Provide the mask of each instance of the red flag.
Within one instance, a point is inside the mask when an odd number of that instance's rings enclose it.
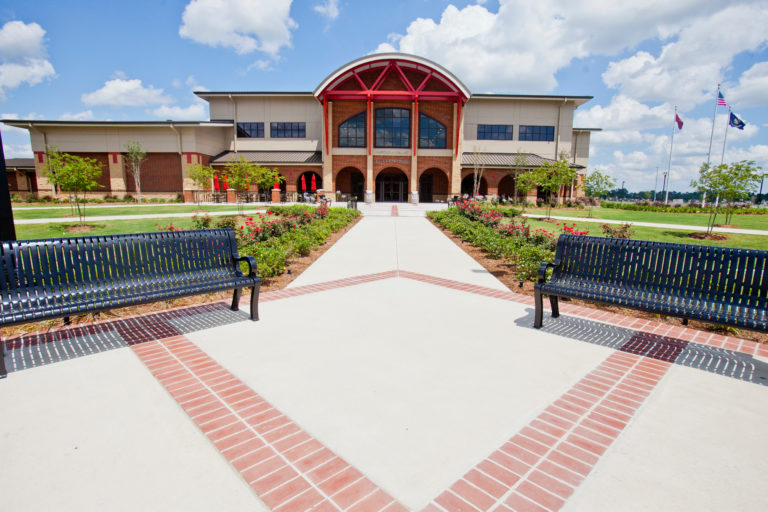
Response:
[[[680,117],[676,112],[675,117],[675,121],[677,124],[679,130],[681,130],[683,126],[683,121]]]
[[[301,190],[304,192],[306,192],[306,185],[305,176],[306,175],[302,174],[301,179]]]
[[[314,174],[312,174],[311,185],[311,191],[313,191],[313,192],[317,190],[316,179],[316,175]]]

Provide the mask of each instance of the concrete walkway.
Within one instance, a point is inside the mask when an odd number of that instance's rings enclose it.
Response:
[[[250,322],[221,302],[6,341],[8,378],[0,382],[3,419],[0,423],[0,485],[4,510],[320,510],[440,512],[498,510],[588,511],[765,510],[768,504],[761,482],[768,469],[765,402],[768,397],[768,349],[746,341],[562,303],[560,319],[546,317],[543,330],[532,329],[532,299],[509,290],[416,212],[399,207],[372,211],[284,290],[262,294],[260,322]]]

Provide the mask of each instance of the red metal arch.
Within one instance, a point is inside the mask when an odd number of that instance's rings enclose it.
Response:
[[[336,100],[361,100],[367,102],[367,123],[368,136],[372,136],[371,101],[411,101],[418,107],[420,101],[446,101],[455,102],[457,106],[456,125],[454,130],[456,140],[454,146],[458,155],[459,129],[461,124],[462,108],[468,99],[469,91],[455,78],[437,68],[439,66],[424,59],[416,57],[410,58],[398,55],[382,55],[381,58],[364,58],[348,67],[342,68],[327,78],[315,92],[315,96],[322,103],[323,111],[326,151],[329,152],[328,141],[328,102]],[[380,88],[393,73],[403,85],[400,90],[384,90]],[[361,77],[360,73],[378,70],[378,74],[370,87]],[[433,82],[441,84],[442,88],[448,90],[436,91],[426,90],[428,85]],[[412,77],[422,75],[418,83],[413,83],[405,71],[410,71]],[[341,85],[351,83],[359,87],[340,89]],[[414,140],[413,149],[415,155],[416,145]]]

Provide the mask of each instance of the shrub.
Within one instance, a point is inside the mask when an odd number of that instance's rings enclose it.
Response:
[[[197,215],[193,216],[192,221],[194,229],[208,229],[211,227],[212,219],[210,215],[206,214],[201,216]]]
[[[214,223],[214,227],[219,229],[224,228],[230,228],[235,229],[237,225],[237,218],[234,216],[219,216]]]
[[[625,239],[629,239],[635,234],[634,230],[631,230],[631,223],[625,223],[620,225],[602,224],[601,228],[603,232],[606,237]]]
[[[554,251],[544,246],[526,245],[522,245],[515,253],[508,263],[514,267],[514,273],[517,279],[524,281],[528,280],[532,281],[537,278],[538,269],[543,261],[553,262],[554,258]]]

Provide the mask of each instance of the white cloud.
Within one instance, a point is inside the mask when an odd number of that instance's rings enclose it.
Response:
[[[592,144],[597,146],[647,142],[653,139],[653,135],[643,132],[643,130],[655,129],[670,124],[674,116],[673,107],[665,104],[653,107],[646,105],[624,95],[618,95],[612,98],[611,103],[607,106],[596,105],[588,109],[577,110],[574,119],[574,126],[585,127],[601,127],[603,131],[594,133],[591,137]]]
[[[322,15],[326,17],[330,20],[334,20],[339,16],[339,11],[338,0],[325,0],[325,2],[321,4],[314,6],[314,10]]]
[[[249,65],[246,69],[246,73],[253,69],[257,69],[263,71],[273,71],[274,69],[271,61],[261,59],[256,61]]]
[[[652,37],[666,38],[681,30],[681,21],[711,13],[722,5],[716,0],[681,0],[674,2],[663,0],[650,0],[633,4],[611,0],[591,0],[584,2],[562,2],[555,0],[500,0],[498,13],[493,13],[481,5],[470,5],[460,10],[452,4],[445,8],[438,23],[431,19],[417,18],[407,28],[405,34],[391,34],[388,42],[380,44],[376,52],[396,50],[421,55],[440,62],[463,79],[477,92],[489,91],[544,92],[552,90],[557,84],[555,74],[574,59],[594,54],[612,55]]]
[[[5,158],[25,158],[34,157],[33,152],[30,144],[7,144],[3,143],[3,149]],[[6,126],[1,127],[4,133],[9,127]]]
[[[87,110],[74,114],[70,113],[66,113],[62,114],[59,118],[61,120],[74,120],[79,121],[94,120],[94,115],[91,110]]]
[[[628,58],[610,63],[603,75],[603,80],[607,86],[620,89],[622,93],[642,101],[663,101],[680,105],[684,110],[713,97],[715,84],[722,80],[724,69],[730,65],[736,55],[742,52],[757,49],[768,40],[768,10],[764,4],[752,5],[736,5],[728,7],[706,18],[694,20],[681,31],[677,40],[664,46],[657,57],[645,51],[640,51]]]
[[[20,21],[12,21],[5,24],[0,30],[0,61],[0,100],[4,100],[6,91],[16,88],[25,83],[31,86],[55,76],[55,71],[51,63],[47,60],[44,40],[45,30],[36,23],[26,24]]]
[[[760,106],[768,106],[768,62],[760,62],[755,64],[743,73],[739,79],[738,85],[734,87],[730,88],[726,91],[726,99],[735,109],[740,108]]]
[[[292,0],[193,0],[186,5],[182,17],[182,24],[179,29],[180,36],[204,44],[215,47],[231,47],[239,54],[261,51],[275,58],[282,47],[291,45],[291,30],[296,28],[297,24],[291,19],[289,13]]]
[[[81,99],[85,105],[91,106],[95,105],[117,107],[127,107],[157,105],[170,103],[174,100],[168,96],[163,94],[163,89],[157,89],[152,86],[145,87],[140,79],[126,79],[116,78],[106,82],[102,88],[90,93],[82,94]]]
[[[162,119],[183,120],[203,120],[207,119],[206,106],[201,103],[194,103],[186,107],[172,106],[164,105],[152,110],[152,114]]]

